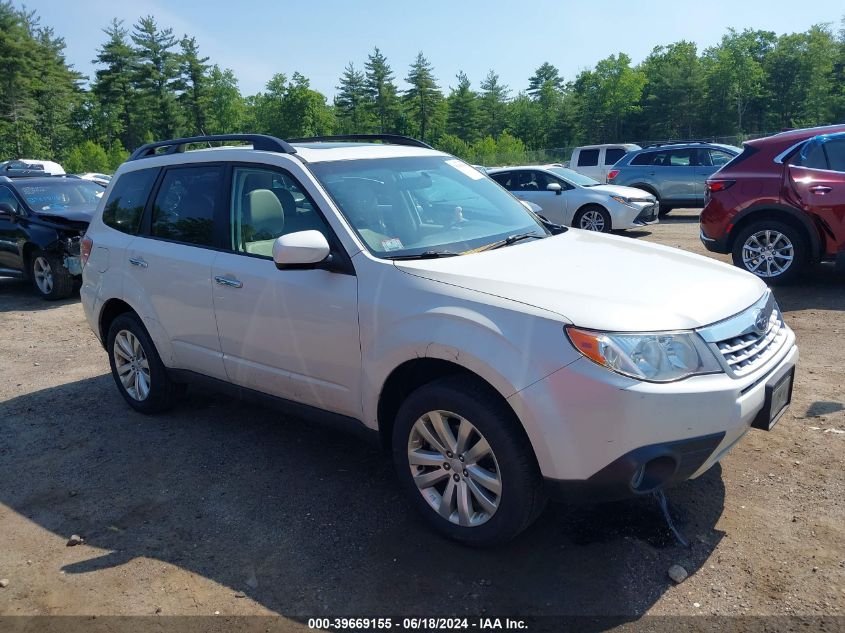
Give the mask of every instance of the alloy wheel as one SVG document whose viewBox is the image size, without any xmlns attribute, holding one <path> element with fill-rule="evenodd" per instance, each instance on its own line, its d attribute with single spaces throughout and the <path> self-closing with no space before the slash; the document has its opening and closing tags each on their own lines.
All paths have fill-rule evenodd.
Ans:
<svg viewBox="0 0 845 633">
<path fill-rule="evenodd" d="M 120 330 L 114 339 L 114 358 L 116 371 L 123 386 L 131 398 L 138 401 L 143 401 L 149 396 L 151 383 L 149 363 L 145 352 L 138 338 L 128 330 Z"/>
<path fill-rule="evenodd" d="M 435 512 L 452 523 L 464 527 L 474 527 L 487 522 L 495 513 L 501 503 L 502 485 L 500 471 L 496 458 L 489 443 L 475 426 L 463 417 L 448 411 L 436 410 L 422 415 L 413 425 L 409 438 L 407 452 L 412 477 L 420 493 Z"/>
<path fill-rule="evenodd" d="M 794 258 L 794 245 L 788 237 L 779 231 L 766 229 L 757 232 L 750 235 L 745 242 L 742 249 L 742 261 L 747 270 L 759 276 L 768 278 L 780 276 L 791 266 Z"/>
<path fill-rule="evenodd" d="M 37 256 L 33 263 L 33 274 L 35 282 L 40 292 L 48 296 L 52 292 L 54 283 L 52 267 L 49 261 L 44 256 Z"/>
<path fill-rule="evenodd" d="M 602 232 L 605 227 L 605 220 L 603 214 L 596 210 L 588 210 L 582 214 L 579 223 L 579 228 L 592 231 Z"/>
</svg>

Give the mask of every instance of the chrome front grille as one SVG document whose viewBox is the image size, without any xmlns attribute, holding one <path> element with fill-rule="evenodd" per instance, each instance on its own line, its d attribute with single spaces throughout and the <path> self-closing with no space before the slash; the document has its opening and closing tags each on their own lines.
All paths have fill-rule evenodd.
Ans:
<svg viewBox="0 0 845 633">
<path fill-rule="evenodd" d="M 788 338 L 788 329 L 772 294 L 769 290 L 752 306 L 740 313 L 725 320 L 703 328 L 698 331 L 711 348 L 721 359 L 726 372 L 733 377 L 740 378 L 751 374 L 775 357 Z"/>
<path fill-rule="evenodd" d="M 786 329 L 780 312 L 776 306 L 771 313 L 766 331 L 761 334 L 756 332 L 751 332 L 720 341 L 716 344 L 731 372 L 739 378 L 752 372 L 758 367 L 764 364 L 775 355 L 782 345 L 786 338 Z"/>
</svg>

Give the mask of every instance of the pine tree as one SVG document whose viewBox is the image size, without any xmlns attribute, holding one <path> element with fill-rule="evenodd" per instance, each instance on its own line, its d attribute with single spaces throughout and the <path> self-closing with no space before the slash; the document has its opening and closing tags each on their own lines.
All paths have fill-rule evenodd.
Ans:
<svg viewBox="0 0 845 633">
<path fill-rule="evenodd" d="M 140 19 L 135 25 L 131 38 L 136 47 L 136 62 L 134 70 L 134 82 L 145 109 L 144 115 L 149 129 L 156 138 L 172 138 L 179 126 L 175 95 L 179 70 L 177 56 L 171 49 L 177 44 L 171 28 L 159 29 L 152 15 Z"/>
<path fill-rule="evenodd" d="M 104 119 L 111 122 L 112 128 L 104 131 L 106 136 L 117 136 L 124 147 L 134 148 L 140 143 L 141 137 L 138 127 L 139 117 L 135 91 L 133 83 L 136 60 L 136 53 L 127 39 L 128 33 L 120 20 L 115 19 L 104 31 L 109 38 L 98 50 L 98 55 L 92 62 L 106 67 L 96 71 L 96 79 L 91 89 L 104 114 Z"/>
<path fill-rule="evenodd" d="M 506 125 L 507 105 L 509 90 L 507 86 L 499 82 L 499 76 L 491 69 L 480 86 L 481 90 L 479 105 L 480 116 L 483 133 L 497 139 L 504 129 Z"/>
<path fill-rule="evenodd" d="M 345 68 L 337 88 L 338 92 L 334 101 L 337 116 L 341 127 L 341 131 L 345 133 L 365 133 L 369 131 L 368 95 L 366 85 L 366 78 L 363 72 L 355 70 L 354 65 L 350 62 Z"/>
<path fill-rule="evenodd" d="M 400 111 L 397 87 L 394 82 L 394 75 L 385 57 L 376 46 L 369 56 L 365 66 L 365 88 L 368 99 L 368 106 L 375 119 L 380 133 L 389 133 L 397 131 L 397 121 L 400 115 Z"/>
<path fill-rule="evenodd" d="M 200 57 L 197 43 L 195 38 L 186 36 L 180 41 L 181 51 L 179 58 L 180 80 L 175 83 L 175 87 L 182 91 L 179 98 L 184 110 L 189 134 L 203 134 L 206 127 L 206 94 L 208 78 L 208 57 Z"/>
<path fill-rule="evenodd" d="M 468 143 L 473 142 L 478 136 L 478 113 L 477 94 L 471 90 L 470 80 L 462 70 L 455 76 L 458 80 L 457 88 L 453 89 L 447 100 L 448 104 L 448 113 L 447 132 Z"/>
<path fill-rule="evenodd" d="M 563 90 L 563 81 L 559 75 L 559 71 L 555 66 L 545 61 L 541 66 L 536 69 L 534 74 L 529 79 L 529 87 L 527 91 L 529 95 L 536 98 L 539 93 L 544 86 L 549 85 L 557 90 Z"/>
<path fill-rule="evenodd" d="M 412 87 L 405 91 L 404 99 L 418 138 L 424 141 L 432 129 L 438 122 L 440 111 L 439 106 L 443 100 L 443 96 L 436 82 L 431 65 L 425 57 L 420 51 L 411 67 L 405 81 Z"/>
</svg>

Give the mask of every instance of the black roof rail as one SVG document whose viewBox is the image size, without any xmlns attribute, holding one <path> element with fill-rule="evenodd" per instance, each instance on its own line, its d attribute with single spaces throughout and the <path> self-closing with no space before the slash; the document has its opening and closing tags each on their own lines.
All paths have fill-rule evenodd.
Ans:
<svg viewBox="0 0 845 633">
<path fill-rule="evenodd" d="M 435 149 L 423 141 L 406 136 L 393 134 L 346 134 L 344 135 L 332 135 L 308 137 L 289 139 L 289 143 L 326 142 L 359 142 L 382 141 L 389 144 L 417 147 L 429 149 Z"/>
<path fill-rule="evenodd" d="M 678 141 L 671 141 L 650 143 L 650 144 L 643 146 L 643 149 L 648 148 L 666 146 L 674 145 L 695 144 L 716 144 L 715 142 L 704 140 L 680 140 Z"/>
<path fill-rule="evenodd" d="M 260 134 L 220 134 L 181 138 L 155 142 L 146 144 L 136 149 L 127 160 L 131 161 L 153 156 L 171 154 L 184 152 L 187 145 L 204 143 L 234 141 L 243 141 L 251 143 L 254 150 L 269 151 L 291 154 L 297 153 L 295 149 L 287 142 L 276 137 Z M 155 153 L 158 148 L 167 148 L 165 152 Z"/>
</svg>

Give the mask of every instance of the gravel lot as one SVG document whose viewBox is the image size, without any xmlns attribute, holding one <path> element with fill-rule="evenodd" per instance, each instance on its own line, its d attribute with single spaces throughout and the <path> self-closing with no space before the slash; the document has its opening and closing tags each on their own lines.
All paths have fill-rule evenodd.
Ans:
<svg viewBox="0 0 845 633">
<path fill-rule="evenodd" d="M 724 461 L 701 478 L 669 491 L 671 510 L 692 547 L 678 547 L 668 532 L 653 499 L 584 507 L 551 506 L 526 534 L 504 548 L 478 551 L 458 546 L 429 532 L 402 498 L 387 458 L 364 441 L 194 388 L 183 403 L 165 416 L 145 417 L 131 411 L 121 399 L 108 373 L 107 357 L 86 325 L 78 298 L 59 303 L 44 303 L 21 282 L 0 278 L 0 577 L 9 581 L 0 591 L 0 615 L 201 615 L 280 614 L 289 628 L 304 628 L 308 616 L 488 614 L 494 616 L 553 614 L 619 615 L 631 619 L 646 614 L 845 615 L 845 279 L 822 266 L 796 286 L 776 290 L 777 298 L 798 338 L 802 354 L 791 408 L 772 432 L 751 431 Z M 630 236 L 702 253 L 695 211 L 676 211 L 662 224 Z M 669 566 L 678 563 L 691 574 L 677 586 L 666 576 Z M 72 534 L 83 536 L 84 545 L 66 546 Z"/>
</svg>

